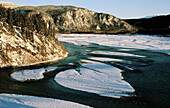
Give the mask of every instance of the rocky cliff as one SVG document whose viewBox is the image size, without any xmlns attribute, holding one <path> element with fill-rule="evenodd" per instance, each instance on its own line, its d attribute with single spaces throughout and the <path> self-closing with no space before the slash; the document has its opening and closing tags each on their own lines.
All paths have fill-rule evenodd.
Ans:
<svg viewBox="0 0 170 108">
<path fill-rule="evenodd" d="M 33 36 L 33 43 L 31 40 L 27 39 L 27 40 L 22 36 L 20 32 L 20 28 L 16 27 L 14 27 L 14 33 L 11 33 L 9 30 L 9 26 L 7 23 L 1 22 L 0 23 L 0 67 L 17 66 L 22 66 L 31 65 L 35 64 L 48 62 L 55 61 L 62 59 L 67 56 L 67 52 L 65 51 L 64 46 L 60 45 L 57 39 L 53 38 L 48 38 L 44 36 L 40 35 L 36 33 Z"/>
<path fill-rule="evenodd" d="M 35 7 L 27 6 L 22 7 L 22 6 L 13 9 L 7 8 L 9 7 L 0 6 L 0 59 L 0 68 L 7 67 L 16 67 L 33 65 L 37 64 L 42 63 L 57 61 L 66 57 L 67 53 L 63 45 L 59 43 L 58 39 L 55 38 L 55 25 L 53 19 L 49 14 L 42 11 Z M 10 7 L 11 5 L 12 4 L 8 5 Z M 12 6 L 14 6 L 13 3 Z"/>
<path fill-rule="evenodd" d="M 79 8 L 71 6 L 39 6 L 38 8 L 45 12 L 50 14 L 53 18 L 56 25 L 56 30 L 59 32 L 64 32 L 72 33 L 76 32 L 81 33 L 81 32 L 86 33 L 124 33 L 130 33 L 138 31 L 136 30 L 138 29 L 130 25 L 124 21 L 111 15 L 103 13 L 99 13 L 88 10 L 83 8 Z"/>
</svg>

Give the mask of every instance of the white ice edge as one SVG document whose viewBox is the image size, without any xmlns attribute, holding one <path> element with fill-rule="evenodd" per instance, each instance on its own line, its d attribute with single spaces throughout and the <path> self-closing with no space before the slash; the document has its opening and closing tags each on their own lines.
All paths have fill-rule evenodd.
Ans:
<svg viewBox="0 0 170 108">
<path fill-rule="evenodd" d="M 53 71 L 58 68 L 56 67 L 48 67 L 46 68 L 33 69 L 27 70 L 23 70 L 16 72 L 12 73 L 10 76 L 14 79 L 18 81 L 22 81 L 33 80 L 38 80 L 44 78 L 43 74 L 46 72 Z"/>
<path fill-rule="evenodd" d="M 90 57 L 89 59 L 93 60 L 104 61 L 124 61 L 120 59 L 111 58 L 101 57 L 103 58 L 99 57 Z"/>
<path fill-rule="evenodd" d="M 121 96 L 130 96 L 124 92 L 133 93 L 134 91 L 130 84 L 129 84 L 123 80 L 122 81 L 121 70 L 112 66 L 97 62 L 95 62 L 87 60 L 82 60 L 88 64 L 82 64 L 83 67 L 77 70 L 81 70 L 78 73 L 76 70 L 72 69 L 61 72 L 60 73 L 56 75 L 55 80 L 59 84 L 72 89 L 85 91 L 87 92 L 96 93 L 102 96 L 113 97 L 118 98 Z"/>
<path fill-rule="evenodd" d="M 93 51 L 89 53 L 96 54 L 102 54 L 111 55 L 115 55 L 126 56 L 130 56 L 139 57 L 143 57 L 143 58 L 147 56 L 144 56 L 138 55 L 126 53 L 118 52 L 104 51 Z"/>
<path fill-rule="evenodd" d="M 0 94 L 0 108 L 30 108 L 34 107 L 41 108 L 91 108 L 88 106 L 86 106 L 78 103 L 67 101 L 62 100 L 58 99 L 47 98 L 31 96 L 24 95 L 10 94 Z"/>
</svg>

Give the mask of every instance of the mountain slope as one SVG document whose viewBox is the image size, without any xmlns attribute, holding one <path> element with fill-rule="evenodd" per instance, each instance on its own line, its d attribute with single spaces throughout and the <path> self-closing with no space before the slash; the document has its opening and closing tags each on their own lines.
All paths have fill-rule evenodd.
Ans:
<svg viewBox="0 0 170 108">
<path fill-rule="evenodd" d="M 128 19 L 124 21 L 126 21 L 130 24 L 137 27 L 139 29 L 138 33 L 145 34 L 163 34 L 167 35 L 170 34 L 170 15 L 160 15 L 162 16 L 157 16 L 149 18 L 135 19 Z"/>
<path fill-rule="evenodd" d="M 136 32 L 137 30 L 136 28 L 130 25 L 124 21 L 113 16 L 108 14 L 103 13 L 99 13 L 88 10 L 83 8 L 79 8 L 71 6 L 39 6 L 38 8 L 45 12 L 50 14 L 53 18 L 56 25 L 56 28 L 58 32 L 64 32 L 72 33 L 76 32 L 81 33 L 81 32 L 104 33 L 123 33 L 132 32 Z"/>
<path fill-rule="evenodd" d="M 29 13 L 29 14 L 40 13 L 38 12 L 42 13 L 43 17 L 52 17 L 56 26 L 56 32 L 63 33 L 133 33 L 137 31 L 137 28 L 130 25 L 124 21 L 111 15 L 103 13 L 99 13 L 88 10 L 84 8 L 80 8 L 72 6 L 53 6 L 49 5 L 45 6 L 22 6 L 16 5 L 16 7 L 15 9 L 13 5 L 8 5 L 10 6 L 16 10 L 19 9 Z"/>
</svg>

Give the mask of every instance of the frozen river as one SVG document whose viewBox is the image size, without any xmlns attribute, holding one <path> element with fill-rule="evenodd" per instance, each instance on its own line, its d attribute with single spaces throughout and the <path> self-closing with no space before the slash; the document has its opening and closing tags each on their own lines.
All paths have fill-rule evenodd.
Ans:
<svg viewBox="0 0 170 108">
<path fill-rule="evenodd" d="M 170 53 L 170 37 L 163 37 L 135 35 L 112 35 L 82 34 L 57 34 L 58 39 L 64 43 L 69 55 L 67 58 L 56 63 L 51 63 L 28 67 L 24 67 L 15 69 L 0 69 L 0 92 L 2 93 L 0 96 L 0 107 L 7 103 L 9 103 L 36 107 L 40 104 L 33 101 L 33 104 L 26 104 L 35 97 L 28 97 L 28 99 L 23 100 L 24 95 L 44 97 L 51 100 L 48 100 L 46 104 L 50 105 L 53 107 L 58 105 L 54 104 L 50 101 L 55 101 L 59 103 L 59 105 L 67 103 L 68 107 L 70 104 L 76 107 L 112 107 L 116 106 L 123 107 L 128 106 L 130 107 L 157 106 L 157 101 L 161 104 L 169 105 L 169 77 L 170 58 L 168 54 Z M 44 98 L 39 98 L 37 102 L 44 102 Z M 165 100 L 162 104 L 160 99 Z M 21 94 L 22 96 L 14 94 Z M 23 102 L 18 102 L 19 100 Z M 50 99 L 52 98 L 57 100 Z"/>
</svg>

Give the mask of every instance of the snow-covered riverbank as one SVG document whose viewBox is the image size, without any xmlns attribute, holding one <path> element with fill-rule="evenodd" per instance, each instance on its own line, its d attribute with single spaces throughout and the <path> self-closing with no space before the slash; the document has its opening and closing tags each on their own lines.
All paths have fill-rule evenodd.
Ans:
<svg viewBox="0 0 170 108">
<path fill-rule="evenodd" d="M 41 108 L 91 108 L 88 106 L 82 105 L 77 103 L 66 101 L 60 100 L 58 99 L 46 98 L 31 96 L 24 95 L 10 94 L 0 94 L 0 108 L 36 108 L 34 107 Z"/>
</svg>

